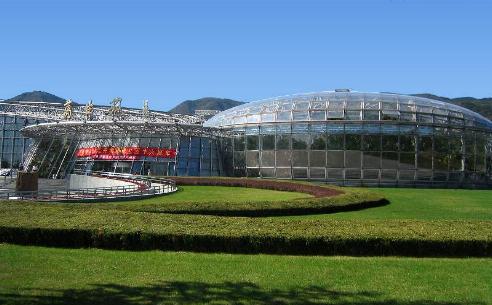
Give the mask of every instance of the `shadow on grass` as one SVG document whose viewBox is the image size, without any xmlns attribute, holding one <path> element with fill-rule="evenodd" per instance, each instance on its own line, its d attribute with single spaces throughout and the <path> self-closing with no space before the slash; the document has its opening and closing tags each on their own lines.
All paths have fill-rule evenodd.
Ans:
<svg viewBox="0 0 492 305">
<path fill-rule="evenodd" d="M 0 293 L 0 304 L 21 305 L 33 304 L 40 305 L 78 304 L 83 305 L 113 304 L 126 305 L 155 304 L 260 304 L 272 304 L 308 305 L 315 304 L 357 304 L 388 305 L 392 304 L 401 305 L 462 305 L 466 303 L 448 302 L 443 302 L 428 300 L 405 301 L 386 297 L 376 292 L 363 291 L 353 292 L 339 291 L 316 286 L 284 290 L 280 289 L 267 290 L 254 284 L 242 282 L 235 283 L 227 282 L 213 284 L 197 282 L 163 282 L 146 286 L 128 286 L 112 284 L 104 284 L 92 285 L 88 288 L 82 289 L 66 289 L 62 290 L 50 289 L 42 289 L 20 290 L 16 293 Z M 482 303 L 465 302 L 470 305 L 478 305 Z"/>
</svg>

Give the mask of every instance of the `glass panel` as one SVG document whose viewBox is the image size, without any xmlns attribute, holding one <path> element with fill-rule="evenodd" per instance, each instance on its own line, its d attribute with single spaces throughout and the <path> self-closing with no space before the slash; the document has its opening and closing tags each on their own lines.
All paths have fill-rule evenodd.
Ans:
<svg viewBox="0 0 492 305">
<path fill-rule="evenodd" d="M 325 168 L 310 168 L 310 178 L 313 179 L 325 179 Z"/>
<path fill-rule="evenodd" d="M 259 141 L 258 136 L 254 135 L 248 135 L 247 137 L 246 135 L 247 143 L 247 149 L 250 150 L 258 150 L 259 148 Z"/>
<path fill-rule="evenodd" d="M 435 153 L 434 156 L 434 169 L 437 170 L 448 170 L 448 156 L 447 154 L 439 153 Z"/>
<path fill-rule="evenodd" d="M 400 168 L 403 169 L 414 169 L 415 167 L 415 153 L 400 153 Z"/>
<path fill-rule="evenodd" d="M 360 168 L 361 166 L 361 152 L 359 151 L 346 151 L 345 154 L 345 167 L 350 168 Z"/>
<path fill-rule="evenodd" d="M 294 151 L 296 150 L 292 151 L 292 166 L 296 167 L 297 166 L 301 167 L 302 166 L 308 166 L 308 155 L 307 151 Z"/>
<path fill-rule="evenodd" d="M 293 112 L 293 120 L 296 121 L 304 121 L 309 119 L 309 118 L 307 110 L 306 112 Z"/>
<path fill-rule="evenodd" d="M 339 168 L 343 167 L 344 163 L 344 152 L 342 151 L 327 151 L 327 161 L 326 166 L 329 167 L 335 168 Z"/>
<path fill-rule="evenodd" d="M 312 134 L 311 137 L 311 149 L 314 150 L 325 150 L 326 148 L 326 135 L 324 134 Z"/>
<path fill-rule="evenodd" d="M 262 151 L 261 154 L 261 166 L 264 167 L 274 167 L 275 165 L 275 152 L 273 151 Z"/>
<path fill-rule="evenodd" d="M 262 144 L 262 149 L 265 150 L 274 150 L 275 148 L 275 135 L 263 135 L 261 136 Z"/>
<path fill-rule="evenodd" d="M 344 148 L 344 135 L 342 134 L 331 134 L 327 136 L 327 149 L 330 150 L 343 150 Z"/>
<path fill-rule="evenodd" d="M 343 119 L 344 117 L 344 111 L 342 110 L 338 110 L 334 111 L 328 111 L 327 114 L 327 119 Z"/>
<path fill-rule="evenodd" d="M 312 122 L 313 121 L 321 121 L 325 120 L 325 111 L 311 111 L 310 113 Z"/>
<path fill-rule="evenodd" d="M 380 168 L 380 164 L 381 160 L 380 156 L 380 152 L 364 152 L 363 155 L 363 162 L 364 168 Z"/>
<path fill-rule="evenodd" d="M 308 134 L 293 134 L 292 137 L 292 149 L 307 149 L 310 138 Z"/>
<path fill-rule="evenodd" d="M 345 147 L 346 145 L 346 150 L 360 150 L 361 148 L 361 136 L 359 135 L 347 134 L 346 137 L 346 142 Z"/>
<path fill-rule="evenodd" d="M 261 168 L 260 172 L 262 177 L 270 178 L 271 177 L 275 177 L 275 170 L 272 168 Z"/>
<path fill-rule="evenodd" d="M 404 151 L 411 152 L 415 151 L 416 145 L 416 140 L 414 136 L 411 136 L 403 135 L 401 136 L 400 137 L 400 147 L 401 151 Z"/>
<path fill-rule="evenodd" d="M 380 140 L 381 142 L 381 137 L 378 135 L 364 135 L 363 138 L 363 146 L 365 151 L 379 151 L 381 150 L 381 146 Z"/>
<path fill-rule="evenodd" d="M 348 179 L 360 179 L 361 177 L 361 171 L 357 169 L 346 169 L 345 172 L 345 178 Z"/>
<path fill-rule="evenodd" d="M 293 171 L 293 178 L 301 178 L 299 179 L 307 178 L 307 168 L 294 168 Z"/>
<path fill-rule="evenodd" d="M 259 114 L 255 114 L 253 115 L 248 115 L 247 118 L 247 122 L 250 123 L 259 123 L 260 121 L 260 116 Z"/>
<path fill-rule="evenodd" d="M 323 151 L 310 151 L 310 166 L 313 167 L 324 167 L 326 163 L 326 153 L 323 149 Z"/>
<path fill-rule="evenodd" d="M 277 121 L 290 121 L 291 116 L 289 115 L 291 114 L 290 111 L 286 111 L 284 112 L 278 112 L 277 115 Z"/>
<path fill-rule="evenodd" d="M 279 178 L 291 178 L 291 169 L 289 168 L 277 168 L 276 171 L 276 177 Z"/>
<path fill-rule="evenodd" d="M 265 114 L 261 114 L 261 121 L 264 122 L 274 122 L 275 120 L 275 113 L 263 113 Z"/>
<path fill-rule="evenodd" d="M 365 110 L 364 113 L 364 120 L 379 120 L 379 111 L 373 111 Z"/>
<path fill-rule="evenodd" d="M 403 170 L 402 169 L 399 173 L 399 178 L 400 180 L 411 181 L 415 180 L 415 171 Z"/>
<path fill-rule="evenodd" d="M 291 135 L 277 135 L 276 138 L 276 148 L 279 150 L 286 149 L 290 149 L 290 143 Z"/>
<path fill-rule="evenodd" d="M 395 121 L 399 120 L 399 111 L 383 110 L 381 116 L 381 120 L 390 120 Z"/>
<path fill-rule="evenodd" d="M 344 175 L 344 173 L 343 169 L 327 169 L 327 174 L 328 178 L 335 179 L 343 179 Z"/>
<path fill-rule="evenodd" d="M 247 176 L 250 177 L 259 177 L 260 175 L 259 169 L 257 168 L 247 168 Z"/>
<path fill-rule="evenodd" d="M 381 179 L 386 180 L 396 180 L 397 178 L 397 171 L 395 170 L 382 170 L 381 173 Z"/>
<path fill-rule="evenodd" d="M 382 152 L 382 159 L 381 164 L 382 168 L 387 169 L 394 169 L 398 168 L 398 153 L 394 152 Z"/>
<path fill-rule="evenodd" d="M 419 137 L 419 151 L 432 152 L 432 137 L 428 136 L 423 136 Z"/>
<path fill-rule="evenodd" d="M 246 151 L 246 163 L 247 167 L 258 167 L 259 165 L 259 152 L 255 151 Z"/>
<path fill-rule="evenodd" d="M 286 150 L 282 151 L 276 151 L 276 165 L 277 167 L 284 166 L 291 166 L 291 151 L 289 150 Z"/>
<path fill-rule="evenodd" d="M 463 165 L 464 165 L 463 160 L 463 155 L 460 153 L 454 153 L 450 155 L 449 164 L 449 169 L 452 170 L 464 170 Z"/>
<path fill-rule="evenodd" d="M 423 152 L 418 154 L 418 160 L 417 165 L 419 169 L 432 169 L 432 152 Z"/>
<path fill-rule="evenodd" d="M 383 135 L 382 138 L 382 150 L 385 151 L 398 151 L 399 149 L 398 140 L 398 136 L 392 135 Z"/>
<path fill-rule="evenodd" d="M 234 150 L 237 151 L 243 151 L 245 147 L 245 144 L 244 137 L 240 136 L 241 137 L 235 137 L 234 140 Z"/>
<path fill-rule="evenodd" d="M 435 136 L 434 139 L 434 150 L 437 152 L 446 153 L 448 150 L 448 138 L 444 136 Z"/>
<path fill-rule="evenodd" d="M 424 181 L 430 181 L 432 178 L 432 171 L 424 171 L 421 170 L 417 171 L 417 180 Z"/>
<path fill-rule="evenodd" d="M 349 120 L 361 120 L 361 111 L 346 111 L 345 116 L 346 119 Z"/>
<path fill-rule="evenodd" d="M 363 173 L 363 179 L 370 179 L 372 180 L 379 179 L 379 171 L 377 170 L 364 170 Z"/>
</svg>

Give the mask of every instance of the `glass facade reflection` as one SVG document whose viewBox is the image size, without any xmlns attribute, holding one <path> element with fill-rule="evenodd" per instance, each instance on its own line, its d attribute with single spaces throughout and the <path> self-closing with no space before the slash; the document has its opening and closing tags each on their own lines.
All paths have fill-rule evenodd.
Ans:
<svg viewBox="0 0 492 305">
<path fill-rule="evenodd" d="M 220 156 L 220 141 L 212 138 L 195 136 L 176 136 L 153 134 L 134 134 L 123 137 L 117 136 L 80 140 L 76 149 L 99 147 L 134 147 L 143 150 L 160 149 L 174 152 L 168 156 L 136 156 L 110 155 L 111 158 L 103 158 L 106 156 L 79 157 L 75 155 L 69 165 L 73 172 L 83 172 L 98 171 L 146 175 L 171 176 L 216 176 L 225 175 Z"/>
<path fill-rule="evenodd" d="M 24 160 L 24 154 L 28 149 L 32 142 L 32 140 L 23 136 L 20 131 L 23 127 L 39 123 L 39 120 L 25 118 L 13 115 L 0 115 L 1 134 L 0 141 L 0 168 L 4 169 L 19 168 L 22 164 Z"/>
<path fill-rule="evenodd" d="M 205 123 L 204 126 L 228 129 L 234 131 L 232 161 L 235 176 L 316 180 L 351 185 L 377 185 L 467 187 L 486 187 L 492 185 L 492 122 L 469 110 L 453 105 L 428 99 L 403 95 L 348 92 L 325 92 L 276 98 L 245 104 L 220 113 Z"/>
</svg>

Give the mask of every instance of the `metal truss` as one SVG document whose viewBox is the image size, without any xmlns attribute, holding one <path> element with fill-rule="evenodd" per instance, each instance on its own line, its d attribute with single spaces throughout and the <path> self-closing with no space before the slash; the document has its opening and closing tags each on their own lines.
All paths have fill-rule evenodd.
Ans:
<svg viewBox="0 0 492 305">
<path fill-rule="evenodd" d="M 145 109 L 141 110 L 137 109 L 122 108 L 116 113 L 111 107 L 97 106 L 93 106 L 89 116 L 86 105 L 82 105 L 70 106 L 70 115 L 67 116 L 67 109 L 62 104 L 48 103 L 25 102 L 19 101 L 20 102 L 0 103 L 0 114 L 12 116 L 18 116 L 33 119 L 42 120 L 50 122 L 76 121 L 80 122 L 99 121 L 151 122 L 153 123 L 182 124 L 201 124 L 201 119 L 195 116 L 152 111 Z"/>
<path fill-rule="evenodd" d="M 21 130 L 23 136 L 31 138 L 46 138 L 61 137 L 87 139 L 118 135 L 125 136 L 131 134 L 165 135 L 188 136 L 213 137 L 222 137 L 229 136 L 230 131 L 213 128 L 204 127 L 200 124 L 190 124 L 159 122 L 137 121 L 64 121 L 65 122 L 44 123 L 28 126 Z"/>
</svg>

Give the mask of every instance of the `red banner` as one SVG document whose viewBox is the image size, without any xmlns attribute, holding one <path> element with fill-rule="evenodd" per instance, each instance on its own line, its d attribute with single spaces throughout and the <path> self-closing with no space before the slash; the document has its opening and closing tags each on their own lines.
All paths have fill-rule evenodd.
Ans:
<svg viewBox="0 0 492 305">
<path fill-rule="evenodd" d="M 80 158 L 84 157 L 88 157 L 93 159 L 112 160 L 116 159 L 133 160 L 138 157 L 142 157 L 146 156 L 148 157 L 171 158 L 176 158 L 176 150 L 174 149 L 157 148 L 153 147 L 152 148 L 136 147 L 88 147 L 86 148 L 81 148 L 77 150 L 75 155 Z"/>
</svg>

